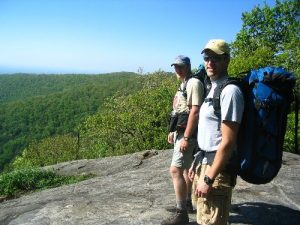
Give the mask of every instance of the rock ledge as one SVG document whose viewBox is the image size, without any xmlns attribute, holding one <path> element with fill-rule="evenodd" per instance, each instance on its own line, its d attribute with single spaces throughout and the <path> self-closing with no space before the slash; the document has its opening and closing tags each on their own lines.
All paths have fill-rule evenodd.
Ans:
<svg viewBox="0 0 300 225">
<path fill-rule="evenodd" d="M 55 171 L 60 174 L 94 174 L 94 178 L 75 184 L 42 191 L 24 196 L 20 198 L 0 203 L 0 225 L 63 225 L 67 224 L 82 225 L 158 225 L 163 219 L 171 214 L 164 209 L 175 204 L 174 193 L 168 170 L 172 153 L 172 150 L 157 151 L 152 150 L 129 155 L 91 160 L 81 160 L 58 164 L 47 168 Z M 284 161 L 281 170 L 278 175 L 271 183 L 264 185 L 252 185 L 239 179 L 233 194 L 233 203 L 230 218 L 231 224 L 240 225 L 252 224 L 257 225 L 295 225 L 300 223 L 300 181 L 299 177 L 300 171 L 300 156 L 289 153 L 284 153 Z M 196 225 L 194 214 L 190 216 L 190 225 Z"/>
</svg>

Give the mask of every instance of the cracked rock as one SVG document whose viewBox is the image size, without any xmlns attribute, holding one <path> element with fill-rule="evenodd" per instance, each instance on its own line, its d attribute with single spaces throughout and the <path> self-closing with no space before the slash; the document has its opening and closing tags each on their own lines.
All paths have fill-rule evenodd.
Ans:
<svg viewBox="0 0 300 225">
<path fill-rule="evenodd" d="M 0 225 L 7 225 L 125 225 L 156 225 L 171 214 L 165 208 L 175 205 L 175 196 L 168 169 L 171 161 L 172 150 L 156 151 L 152 150 L 129 155 L 88 160 L 83 160 L 68 162 L 46 167 L 45 169 L 50 169 L 64 175 L 89 174 L 95 174 L 93 178 L 74 184 L 46 190 L 26 195 L 16 199 L 0 202 Z M 238 179 L 237 185 L 233 193 L 233 201 L 230 217 L 230 223 L 236 225 L 244 225 L 248 224 L 261 225 L 298 225 L 300 220 L 300 193 L 299 189 L 300 183 L 300 156 L 289 153 L 284 153 L 284 163 L 278 175 L 272 182 L 265 185 L 253 185 Z M 195 213 L 190 218 L 190 225 L 197 225 Z"/>
</svg>

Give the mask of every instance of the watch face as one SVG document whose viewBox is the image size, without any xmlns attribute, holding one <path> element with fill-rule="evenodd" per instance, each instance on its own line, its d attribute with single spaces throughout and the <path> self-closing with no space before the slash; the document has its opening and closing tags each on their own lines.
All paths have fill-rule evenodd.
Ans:
<svg viewBox="0 0 300 225">
<path fill-rule="evenodd" d="M 209 177 L 205 176 L 204 178 L 204 182 L 207 184 L 209 184 L 209 180 L 207 178 Z"/>
<path fill-rule="evenodd" d="M 214 181 L 207 176 L 204 177 L 204 182 L 209 185 L 213 184 Z"/>
</svg>

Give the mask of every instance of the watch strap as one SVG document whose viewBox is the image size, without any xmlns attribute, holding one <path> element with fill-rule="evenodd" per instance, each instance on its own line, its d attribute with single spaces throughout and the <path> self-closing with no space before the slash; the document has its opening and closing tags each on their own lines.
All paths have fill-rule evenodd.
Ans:
<svg viewBox="0 0 300 225">
<path fill-rule="evenodd" d="M 212 179 L 206 175 L 204 177 L 204 182 L 208 185 L 212 185 L 214 183 L 214 179 Z"/>
<path fill-rule="evenodd" d="M 189 141 L 190 139 L 191 138 L 185 136 L 183 137 L 185 141 Z"/>
</svg>

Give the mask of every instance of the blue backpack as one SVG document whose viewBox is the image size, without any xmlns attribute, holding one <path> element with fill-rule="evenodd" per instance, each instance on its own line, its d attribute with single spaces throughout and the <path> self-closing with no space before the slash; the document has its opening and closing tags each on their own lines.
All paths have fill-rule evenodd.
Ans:
<svg viewBox="0 0 300 225">
<path fill-rule="evenodd" d="M 245 102 L 245 107 L 238 137 L 238 145 L 237 154 L 232 156 L 231 160 L 227 168 L 229 171 L 239 175 L 244 180 L 250 183 L 257 184 L 264 184 L 270 182 L 278 173 L 281 167 L 284 138 L 286 130 L 287 120 L 287 116 L 290 110 L 290 106 L 294 99 L 293 89 L 295 85 L 296 79 L 294 75 L 282 68 L 276 67 L 266 67 L 249 71 L 243 79 L 230 78 L 214 92 L 213 100 L 214 113 L 221 119 L 220 95 L 224 87 L 229 84 L 234 84 L 239 86 L 243 93 Z M 210 84 L 206 82 L 205 87 L 210 89 Z"/>
</svg>

